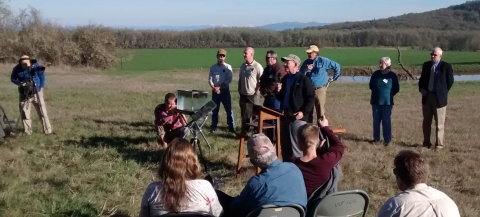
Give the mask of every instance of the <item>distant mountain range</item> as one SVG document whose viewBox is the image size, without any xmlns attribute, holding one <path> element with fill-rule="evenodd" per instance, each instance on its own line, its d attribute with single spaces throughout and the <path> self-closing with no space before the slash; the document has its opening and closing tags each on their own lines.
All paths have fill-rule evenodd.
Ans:
<svg viewBox="0 0 480 217">
<path fill-rule="evenodd" d="M 214 28 L 223 27 L 237 27 L 256 28 L 268 30 L 280 31 L 290 29 L 310 27 L 315 27 L 322 26 L 330 24 L 330 23 L 306 22 L 284 22 L 280 23 L 276 23 L 259 26 L 239 26 L 217 25 L 203 25 L 181 26 L 174 26 L 170 25 L 160 26 L 137 26 L 129 27 L 117 26 L 113 28 L 128 28 L 138 30 L 162 30 L 181 31 L 185 31 L 198 30 Z"/>
</svg>

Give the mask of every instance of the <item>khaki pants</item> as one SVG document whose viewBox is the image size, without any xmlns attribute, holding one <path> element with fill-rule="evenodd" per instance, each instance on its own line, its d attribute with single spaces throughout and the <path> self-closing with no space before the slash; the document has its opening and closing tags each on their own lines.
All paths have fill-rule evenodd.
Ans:
<svg viewBox="0 0 480 217">
<path fill-rule="evenodd" d="M 435 120 L 436 136 L 436 141 L 435 146 L 444 146 L 444 126 L 446 114 L 446 106 L 438 108 L 438 103 L 436 94 L 427 93 L 426 103 L 422 105 L 423 121 L 423 131 L 424 139 L 423 144 L 431 144 L 430 136 L 431 132 L 432 118 L 436 119 Z"/>
<path fill-rule="evenodd" d="M 27 135 L 32 135 L 31 109 L 32 105 L 34 106 L 37 113 L 41 121 L 44 133 L 48 134 L 52 133 L 52 129 L 50 124 L 43 95 L 43 91 L 38 93 L 39 98 L 35 95 L 27 100 L 24 95 L 20 93 L 20 101 L 19 105 L 24 131 Z M 43 116 L 41 115 L 43 111 Z M 41 103 L 41 108 L 40 106 Z"/>
<path fill-rule="evenodd" d="M 317 120 L 320 116 L 324 116 L 325 115 L 325 111 L 326 93 L 326 88 L 325 86 L 315 90 L 315 104 L 314 104 Z M 309 115 L 308 120 L 309 123 L 316 123 L 316 121 L 313 121 L 313 108 Z"/>
</svg>

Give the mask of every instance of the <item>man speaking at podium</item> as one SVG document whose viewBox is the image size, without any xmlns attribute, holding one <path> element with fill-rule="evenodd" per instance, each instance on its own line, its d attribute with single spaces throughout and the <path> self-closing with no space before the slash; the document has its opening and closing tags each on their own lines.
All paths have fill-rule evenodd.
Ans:
<svg viewBox="0 0 480 217">
<path fill-rule="evenodd" d="M 277 92 L 276 96 L 280 100 L 284 115 L 281 125 L 281 133 L 282 131 L 281 139 L 282 157 L 284 162 L 291 162 L 293 157 L 299 158 L 304 155 L 297 145 L 297 130 L 303 125 L 307 123 L 308 114 L 312 111 L 315 100 L 315 93 L 310 79 L 302 73 L 299 73 L 299 68 L 301 61 L 299 57 L 293 54 L 291 54 L 281 59 L 284 63 L 285 70 L 287 74 L 281 79 L 281 83 L 277 84 Z"/>
</svg>

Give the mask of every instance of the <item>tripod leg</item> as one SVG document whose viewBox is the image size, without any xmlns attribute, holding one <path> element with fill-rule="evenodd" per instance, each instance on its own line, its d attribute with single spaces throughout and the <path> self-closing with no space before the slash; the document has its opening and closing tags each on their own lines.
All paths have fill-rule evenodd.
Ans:
<svg viewBox="0 0 480 217">
<path fill-rule="evenodd" d="M 208 170 L 205 158 L 204 158 L 200 143 L 199 139 L 195 139 L 195 144 L 199 146 L 198 147 L 200 154 L 201 159 L 202 159 L 205 170 L 205 171 L 209 171 Z"/>
<path fill-rule="evenodd" d="M 199 130 L 200 133 L 206 142 L 209 148 L 209 156 L 211 156 L 211 146 L 207 139 L 206 138 L 206 137 L 203 132 L 202 130 Z"/>
</svg>

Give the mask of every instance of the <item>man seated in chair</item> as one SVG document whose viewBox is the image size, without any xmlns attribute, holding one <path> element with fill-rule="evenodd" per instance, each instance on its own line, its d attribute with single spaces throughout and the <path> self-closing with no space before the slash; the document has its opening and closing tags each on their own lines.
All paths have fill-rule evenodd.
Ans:
<svg viewBox="0 0 480 217">
<path fill-rule="evenodd" d="M 169 142 L 178 137 L 182 137 L 188 133 L 185 128 L 186 124 L 187 125 L 185 116 L 177 111 L 176 102 L 176 96 L 172 93 L 166 94 L 164 103 L 157 105 L 154 112 L 155 118 L 155 124 L 157 132 L 158 137 L 158 144 L 166 147 Z"/>
<path fill-rule="evenodd" d="M 426 184 L 429 171 L 429 166 L 427 160 L 420 154 L 411 150 L 403 150 L 398 153 L 394 160 L 394 167 L 393 172 L 395 176 L 397 185 L 402 192 L 391 198 L 386 201 L 379 211 L 378 217 L 403 217 L 407 216 L 412 217 L 438 217 L 442 216 L 455 217 L 460 217 L 459 209 L 453 200 L 444 193 Z"/>
<path fill-rule="evenodd" d="M 307 203 L 307 196 L 301 172 L 293 163 L 283 162 L 277 158 L 274 146 L 268 137 L 263 134 L 255 134 L 247 142 L 248 155 L 252 164 L 263 169 L 260 173 L 250 178 L 245 187 L 238 197 L 231 197 L 220 191 L 217 191 L 218 198 L 225 212 L 225 216 L 245 216 L 259 207 L 267 204 L 281 206 L 296 204 L 301 205 L 305 210 Z"/>
<path fill-rule="evenodd" d="M 302 173 L 306 188 L 307 195 L 310 196 L 317 189 L 326 183 L 330 178 L 332 169 L 338 164 L 342 157 L 345 149 L 345 147 L 339 139 L 329 127 L 328 121 L 324 116 L 323 120 L 318 120 L 318 127 L 312 124 L 306 124 L 300 127 L 297 133 L 298 143 L 299 148 L 303 153 L 302 157 L 294 159 L 293 162 L 299 168 Z M 325 143 L 326 139 L 321 141 L 319 137 L 320 131 L 328 139 L 330 146 L 326 149 L 322 148 Z M 336 189 L 336 185 L 331 187 Z"/>
</svg>

